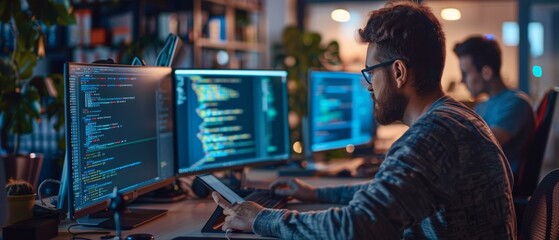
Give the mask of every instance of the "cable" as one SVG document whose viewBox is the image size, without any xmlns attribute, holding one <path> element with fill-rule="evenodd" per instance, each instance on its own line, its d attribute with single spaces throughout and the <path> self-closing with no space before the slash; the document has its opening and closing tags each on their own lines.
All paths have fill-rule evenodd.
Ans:
<svg viewBox="0 0 559 240">
<path fill-rule="evenodd" d="M 226 228 L 225 234 L 225 238 L 226 236 L 227 240 L 231 240 L 229 236 L 229 235 L 232 231 L 231 227 L 230 229 L 229 227 L 227 230 Z"/>
<path fill-rule="evenodd" d="M 68 226 L 67 231 L 71 236 L 72 234 L 72 239 L 82 239 L 89 240 L 88 238 L 80 237 L 78 237 L 78 235 L 91 234 L 110 234 L 110 232 L 106 231 L 88 231 L 76 233 L 71 231 L 71 228 L 77 226 L 84 225 L 82 224 L 76 223 L 78 224 L 72 224 Z"/>
<path fill-rule="evenodd" d="M 61 183 L 60 181 L 53 179 L 47 179 L 43 181 L 42 181 L 38 188 L 37 193 L 38 191 L 38 196 L 42 205 L 45 206 L 46 206 L 46 202 L 45 204 L 41 195 L 41 191 L 42 187 L 44 184 L 49 182 L 56 183 L 60 185 Z"/>
</svg>

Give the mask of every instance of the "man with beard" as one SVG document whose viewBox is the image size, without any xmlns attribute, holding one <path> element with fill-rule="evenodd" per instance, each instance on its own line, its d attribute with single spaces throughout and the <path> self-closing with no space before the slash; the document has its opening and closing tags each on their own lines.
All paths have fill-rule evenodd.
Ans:
<svg viewBox="0 0 559 240">
<path fill-rule="evenodd" d="M 501 145 L 511 167 L 514 174 L 517 170 L 519 164 L 524 158 L 522 151 L 524 147 L 535 128 L 535 117 L 530 98 L 524 93 L 516 89 L 509 89 L 504 83 L 500 71 L 502 59 L 501 56 L 501 50 L 496 40 L 491 36 L 471 36 L 461 43 L 456 44 L 454 48 L 454 52 L 459 58 L 463 78 L 462 81 L 466 86 L 476 100 L 480 99 L 480 95 L 487 94 L 490 98 L 477 104 L 475 110 L 486 122 Z"/>
<path fill-rule="evenodd" d="M 249 230 L 261 235 L 292 239 L 515 239 L 516 224 L 511 192 L 512 175 L 503 153 L 491 131 L 479 115 L 460 103 L 443 94 L 440 81 L 444 65 L 445 53 L 445 38 L 439 22 L 428 7 L 412 2 L 390 2 L 383 8 L 372 12 L 366 26 L 358 32 L 362 41 L 368 44 L 366 68 L 362 70 L 375 104 L 375 118 L 379 123 L 384 124 L 400 121 L 409 126 L 409 130 L 391 146 L 382 165 L 373 180 L 364 184 L 334 187 L 316 188 L 296 179 L 276 181 L 270 185 L 276 194 L 291 196 L 302 201 L 342 204 L 346 206 L 321 211 L 301 212 L 282 209 L 267 209 L 253 202 L 229 204 L 217 193 L 212 193 L 214 200 L 223 208 L 226 216 L 223 229 Z"/>
</svg>

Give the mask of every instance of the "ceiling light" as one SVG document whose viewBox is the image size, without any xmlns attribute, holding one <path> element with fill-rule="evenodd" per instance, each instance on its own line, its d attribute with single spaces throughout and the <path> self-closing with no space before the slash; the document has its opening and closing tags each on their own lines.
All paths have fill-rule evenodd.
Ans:
<svg viewBox="0 0 559 240">
<path fill-rule="evenodd" d="M 347 10 L 339 8 L 340 9 L 336 9 L 331 12 L 331 17 L 334 21 L 341 22 L 346 22 L 350 20 L 351 16 L 349 12 Z"/>
<path fill-rule="evenodd" d="M 459 20 L 461 17 L 461 13 L 458 9 L 454 8 L 446 8 L 441 11 L 441 16 L 444 20 L 453 21 Z"/>
</svg>

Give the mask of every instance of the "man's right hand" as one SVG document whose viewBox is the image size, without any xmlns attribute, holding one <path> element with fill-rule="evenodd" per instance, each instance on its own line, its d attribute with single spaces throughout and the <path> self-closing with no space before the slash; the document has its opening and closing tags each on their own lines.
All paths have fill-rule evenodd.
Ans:
<svg viewBox="0 0 559 240">
<path fill-rule="evenodd" d="M 283 179 L 277 180 L 270 185 L 270 189 L 277 195 L 282 196 L 290 196 L 301 201 L 318 201 L 318 198 L 316 188 L 312 186 L 297 178 L 292 179 Z"/>
</svg>

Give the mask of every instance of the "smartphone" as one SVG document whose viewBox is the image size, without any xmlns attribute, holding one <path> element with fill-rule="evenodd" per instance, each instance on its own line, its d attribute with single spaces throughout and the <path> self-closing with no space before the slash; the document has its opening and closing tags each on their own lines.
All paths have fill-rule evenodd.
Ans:
<svg viewBox="0 0 559 240">
<path fill-rule="evenodd" d="M 235 204 L 244 202 L 246 200 L 233 191 L 227 186 L 214 176 L 210 174 L 205 174 L 207 175 L 201 175 L 195 176 L 198 178 L 209 188 L 217 192 L 226 200 L 231 204 Z"/>
</svg>

